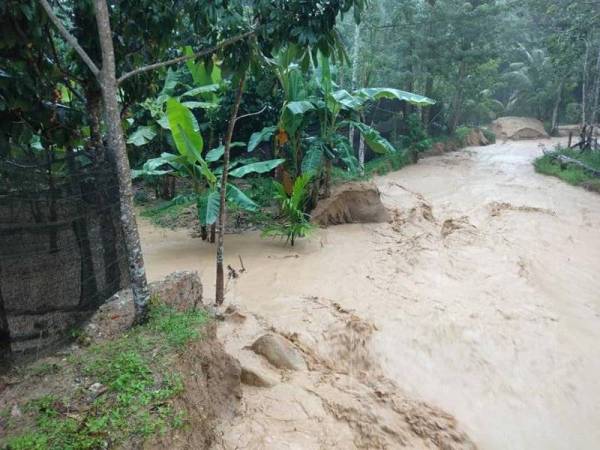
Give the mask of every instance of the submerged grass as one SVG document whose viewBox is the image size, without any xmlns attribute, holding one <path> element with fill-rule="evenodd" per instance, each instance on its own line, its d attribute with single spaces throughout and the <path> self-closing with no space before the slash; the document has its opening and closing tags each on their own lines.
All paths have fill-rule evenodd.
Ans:
<svg viewBox="0 0 600 450">
<path fill-rule="evenodd" d="M 154 204 L 154 205 L 145 207 L 141 212 L 141 216 L 149 219 L 154 224 L 161 227 L 169 228 L 173 228 L 177 226 L 179 221 L 179 217 L 195 203 L 193 199 L 185 200 L 180 202 L 168 201 L 164 201 L 158 205 Z"/>
<path fill-rule="evenodd" d="M 127 334 L 114 340 L 101 343 L 88 348 L 83 353 L 68 359 L 75 378 L 85 379 L 94 389 L 81 387 L 71 390 L 69 395 L 61 397 L 51 393 L 27 402 L 23 409 L 30 420 L 27 430 L 8 422 L 8 436 L 6 440 L 0 439 L 0 448 L 19 450 L 46 450 L 111 448 L 139 441 L 149 436 L 182 426 L 184 417 L 182 412 L 174 410 L 172 399 L 184 390 L 181 376 L 169 368 L 173 354 L 185 347 L 188 343 L 199 338 L 203 325 L 209 320 L 203 311 L 179 312 L 158 302 L 153 302 L 148 323 L 133 329 Z M 9 416 L 8 411 L 3 411 L 4 416 Z"/>
<path fill-rule="evenodd" d="M 545 154 L 534 161 L 534 166 L 537 172 L 548 175 L 555 176 L 572 185 L 581 186 L 600 192 L 600 180 L 592 176 L 581 167 L 573 165 L 562 165 L 555 161 L 555 156 L 562 155 L 578 160 L 595 169 L 600 170 L 600 152 L 592 151 L 582 152 L 578 150 L 571 149 L 558 148 L 554 152 Z"/>
</svg>

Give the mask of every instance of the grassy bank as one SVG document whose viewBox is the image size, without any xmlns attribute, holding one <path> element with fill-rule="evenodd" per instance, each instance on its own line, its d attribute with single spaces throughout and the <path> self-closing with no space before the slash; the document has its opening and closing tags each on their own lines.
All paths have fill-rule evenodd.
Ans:
<svg viewBox="0 0 600 450">
<path fill-rule="evenodd" d="M 13 389 L 24 390 L 17 404 L 0 412 L 0 425 L 4 432 L 0 440 L 0 447 L 13 450 L 84 449 L 127 447 L 138 445 L 150 436 L 183 426 L 185 419 L 185 412 L 176 410 L 173 401 L 184 389 L 181 376 L 171 368 L 173 357 L 191 341 L 199 338 L 208 319 L 204 311 L 180 312 L 156 302 L 152 306 L 149 322 L 115 339 L 93 345 L 62 360 L 46 361 L 21 369 L 18 375 L 22 380 Z"/>
<path fill-rule="evenodd" d="M 572 185 L 580 186 L 593 191 L 600 192 L 600 178 L 593 176 L 583 168 L 572 164 L 561 164 L 556 160 L 556 156 L 563 155 L 579 161 L 596 170 L 600 170 L 600 152 L 581 152 L 577 150 L 560 148 L 553 152 L 544 155 L 538 158 L 534 161 L 534 165 L 537 172 L 548 175 L 555 176 Z"/>
</svg>

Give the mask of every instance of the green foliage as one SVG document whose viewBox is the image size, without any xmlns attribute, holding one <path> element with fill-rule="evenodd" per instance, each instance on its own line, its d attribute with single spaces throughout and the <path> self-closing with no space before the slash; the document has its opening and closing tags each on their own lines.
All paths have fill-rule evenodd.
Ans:
<svg viewBox="0 0 600 450">
<path fill-rule="evenodd" d="M 492 144 L 496 142 L 496 134 L 489 129 L 490 128 L 482 127 L 484 128 L 480 128 L 480 129 L 487 140 Z"/>
<path fill-rule="evenodd" d="M 255 203 L 261 207 L 266 207 L 270 206 L 275 198 L 275 184 L 273 179 L 269 177 L 253 177 L 247 179 L 250 185 L 249 189 L 247 191 L 249 196 Z"/>
<path fill-rule="evenodd" d="M 431 148 L 432 143 L 422 122 L 417 114 L 410 114 L 407 119 L 407 130 L 406 137 L 405 135 L 403 141 L 404 146 L 412 151 L 421 152 Z"/>
<path fill-rule="evenodd" d="M 310 181 L 310 174 L 305 174 L 296 178 L 291 195 L 287 194 L 284 187 L 281 183 L 274 181 L 276 192 L 275 198 L 280 202 L 280 207 L 281 217 L 275 222 L 265 227 L 262 234 L 264 236 L 270 236 L 285 237 L 287 242 L 294 246 L 295 240 L 299 237 L 305 237 L 312 231 L 314 227 L 310 222 L 310 216 L 304 212 L 305 203 L 309 192 L 308 188 Z"/>
<path fill-rule="evenodd" d="M 534 166 L 537 172 L 558 177 L 568 183 L 574 185 L 581 185 L 589 182 L 593 183 L 598 179 L 593 177 L 582 168 L 574 165 L 568 165 L 563 167 L 554 160 L 555 155 L 564 155 L 574 159 L 578 160 L 595 169 L 600 171 L 600 153 L 596 152 L 583 152 L 576 150 L 559 148 L 555 151 L 544 155 L 538 158 L 534 162 Z"/>
<path fill-rule="evenodd" d="M 470 127 L 464 126 L 460 126 L 462 127 L 458 127 L 455 131 L 455 135 L 457 139 L 462 146 L 466 145 L 466 140 L 472 130 Z"/>
<path fill-rule="evenodd" d="M 7 443 L 9 449 L 77 450 L 118 447 L 176 427 L 182 426 L 182 412 L 174 410 L 171 400 L 182 392 L 184 388 L 180 375 L 169 370 L 169 355 L 200 337 L 201 327 L 209 320 L 203 311 L 178 312 L 154 299 L 152 304 L 148 323 L 117 339 L 96 345 L 74 360 L 75 367 L 83 376 L 100 383 L 106 388 L 106 392 L 98 394 L 87 413 L 83 416 L 74 413 L 68 414 L 70 403 L 78 401 L 77 395 L 87 395 L 75 393 L 73 398 L 58 398 L 52 395 L 47 395 L 27 403 L 26 412 L 34 416 L 35 424 L 31 430 L 8 438 Z"/>
</svg>

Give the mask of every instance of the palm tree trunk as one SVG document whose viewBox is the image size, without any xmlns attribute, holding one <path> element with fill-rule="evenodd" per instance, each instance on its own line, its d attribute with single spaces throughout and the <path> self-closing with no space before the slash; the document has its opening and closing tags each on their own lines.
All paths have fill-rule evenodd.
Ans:
<svg viewBox="0 0 600 450">
<path fill-rule="evenodd" d="M 217 245 L 216 268 L 216 286 L 215 301 L 217 305 L 221 305 L 224 300 L 224 237 L 226 214 L 226 195 L 231 143 L 236 120 L 243 92 L 246 73 L 241 74 L 235 101 L 231 114 L 226 137 L 223 161 L 223 171 L 221 179 L 220 204 L 220 208 L 219 217 L 217 225 Z"/>
<path fill-rule="evenodd" d="M 94 4 L 100 44 L 102 55 L 102 69 L 98 75 L 102 91 L 108 146 L 116 165 L 120 197 L 121 224 L 127 253 L 130 280 L 135 308 L 135 323 L 141 323 L 146 320 L 149 294 L 140 240 L 134 212 L 131 174 L 121 122 L 118 98 L 114 51 L 111 32 L 108 8 L 105 0 L 95 0 Z"/>
</svg>

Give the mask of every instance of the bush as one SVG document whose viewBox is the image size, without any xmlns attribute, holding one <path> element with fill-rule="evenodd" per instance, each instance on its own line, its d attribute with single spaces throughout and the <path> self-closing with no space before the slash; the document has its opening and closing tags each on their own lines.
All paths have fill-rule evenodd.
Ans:
<svg viewBox="0 0 600 450">
<path fill-rule="evenodd" d="M 492 144 L 496 142 L 496 134 L 489 129 L 484 127 L 479 129 L 481 130 L 481 131 L 487 140 Z"/>
</svg>

